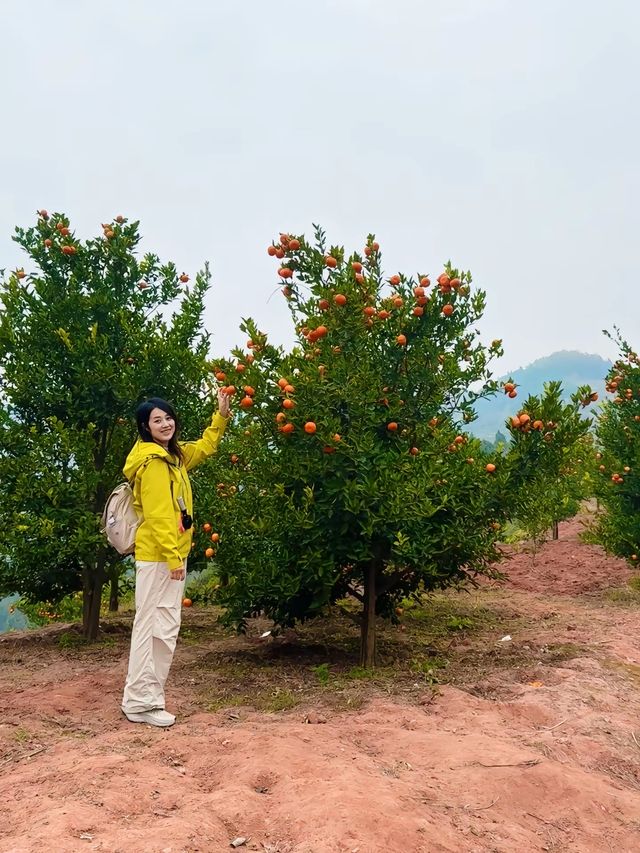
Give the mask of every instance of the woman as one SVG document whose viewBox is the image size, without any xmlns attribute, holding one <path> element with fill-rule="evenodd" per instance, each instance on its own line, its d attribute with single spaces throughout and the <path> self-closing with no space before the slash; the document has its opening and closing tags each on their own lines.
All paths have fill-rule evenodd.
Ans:
<svg viewBox="0 0 640 853">
<path fill-rule="evenodd" d="M 136 566 L 135 617 L 132 633 L 128 673 L 121 708 L 129 720 L 165 727 L 175 723 L 175 717 L 165 710 L 164 688 L 172 661 L 180 626 L 187 557 L 190 553 L 192 536 L 192 492 L 187 472 L 216 451 L 230 416 L 229 396 L 220 391 L 218 395 L 219 411 L 214 414 L 210 425 L 198 441 L 178 443 L 179 425 L 174 408 L 164 400 L 153 398 L 141 404 L 135 412 L 139 436 L 125 463 L 124 474 L 132 485 L 135 509 L 142 520 L 136 534 L 135 549 Z"/>
</svg>

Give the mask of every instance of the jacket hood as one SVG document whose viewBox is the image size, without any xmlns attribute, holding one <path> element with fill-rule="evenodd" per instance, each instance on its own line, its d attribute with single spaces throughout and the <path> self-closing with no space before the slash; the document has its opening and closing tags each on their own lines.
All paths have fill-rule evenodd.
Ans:
<svg viewBox="0 0 640 853">
<path fill-rule="evenodd" d="M 170 464 L 174 464 L 171 454 L 160 445 L 152 441 L 143 441 L 139 439 L 135 444 L 128 455 L 123 470 L 126 479 L 131 483 L 140 467 L 152 458 L 156 457 L 165 459 Z"/>
</svg>

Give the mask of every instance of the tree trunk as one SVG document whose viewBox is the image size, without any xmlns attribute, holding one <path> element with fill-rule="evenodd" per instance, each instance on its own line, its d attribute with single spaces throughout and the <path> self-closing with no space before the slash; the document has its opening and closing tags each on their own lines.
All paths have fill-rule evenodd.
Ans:
<svg viewBox="0 0 640 853">
<path fill-rule="evenodd" d="M 93 642 L 98 636 L 102 590 L 107 577 L 105 572 L 106 558 L 106 552 L 104 548 L 100 548 L 98 552 L 95 565 L 83 566 L 83 636 Z"/>
<path fill-rule="evenodd" d="M 114 570 L 114 574 L 111 574 L 110 581 L 109 611 L 113 612 L 117 612 L 119 608 L 119 577 L 117 571 Z"/>
<path fill-rule="evenodd" d="M 364 603 L 362 617 L 361 633 L 360 666 L 367 668 L 374 668 L 376 664 L 376 580 L 379 561 L 375 558 L 371 558 L 364 581 Z"/>
<path fill-rule="evenodd" d="M 90 641 L 94 641 L 98 636 L 102 593 L 103 587 L 107 579 L 106 569 L 107 555 L 105 547 L 101 545 L 96 552 L 95 564 L 84 564 L 82 569 L 83 581 L 83 624 L 82 628 L 83 636 Z M 94 455 L 94 460 L 96 471 L 101 472 L 104 464 L 108 434 L 108 430 L 96 431 L 96 449 Z M 96 489 L 93 502 L 93 509 L 97 516 L 101 513 L 107 496 L 105 483 L 99 482 Z"/>
<path fill-rule="evenodd" d="M 552 540 L 558 540 L 559 538 L 558 521 L 554 521 L 552 525 Z"/>
</svg>

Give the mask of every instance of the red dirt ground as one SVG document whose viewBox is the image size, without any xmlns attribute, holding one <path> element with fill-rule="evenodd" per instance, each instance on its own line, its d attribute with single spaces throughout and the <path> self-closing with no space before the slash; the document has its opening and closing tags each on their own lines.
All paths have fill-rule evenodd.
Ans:
<svg viewBox="0 0 640 853">
<path fill-rule="evenodd" d="M 362 704 L 355 710 L 331 708 L 318 690 L 290 710 L 269 713 L 237 703 L 207 711 L 198 699 L 206 660 L 255 660 L 270 668 L 269 646 L 219 633 L 207 643 L 179 645 L 168 691 L 179 722 L 167 731 L 126 723 L 118 708 L 128 652 L 126 634 L 94 650 L 73 651 L 52 640 L 52 631 L 0 640 L 0 853 L 103 851 L 107 853 L 206 853 L 228 850 L 238 836 L 248 839 L 239 849 L 283 853 L 494 853 L 548 851 L 637 853 L 640 848 L 640 600 L 626 584 L 631 574 L 624 564 L 577 540 L 578 522 L 561 525 L 559 541 L 546 543 L 538 554 L 514 553 L 504 566 L 511 579 L 503 585 L 486 585 L 463 600 L 509 621 L 490 623 L 480 635 L 462 632 L 450 644 L 452 682 L 434 687 L 414 675 L 393 690 L 385 680 L 363 685 Z M 412 654 L 412 633 L 394 633 Z M 184 626 L 200 617 L 192 611 Z M 290 690 L 297 690 L 292 668 Z M 627 589 L 616 596 L 608 588 Z"/>
</svg>

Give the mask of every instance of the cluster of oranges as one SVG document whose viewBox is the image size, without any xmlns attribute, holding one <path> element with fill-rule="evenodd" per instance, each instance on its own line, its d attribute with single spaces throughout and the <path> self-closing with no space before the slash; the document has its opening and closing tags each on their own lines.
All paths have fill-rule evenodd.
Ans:
<svg viewBox="0 0 640 853">
<path fill-rule="evenodd" d="M 392 309 L 401 309 L 404 305 L 404 298 L 397 292 L 393 292 L 389 298 L 383 302 L 383 307 L 378 311 L 371 306 L 365 307 L 364 312 L 367 317 L 367 324 L 371 325 L 375 316 L 384 321 L 388 319 L 392 316 Z M 430 281 L 428 277 L 423 277 L 413 291 L 416 303 L 412 310 L 412 314 L 417 317 L 422 317 L 424 313 L 424 306 L 428 303 L 429 298 L 426 294 L 426 288 L 430 285 Z M 405 334 L 401 333 L 396 336 L 396 341 L 397 345 L 402 347 L 407 345 L 407 338 Z M 394 275 L 389 278 L 389 283 L 394 287 L 400 286 L 401 281 L 400 275 Z"/>
<path fill-rule="evenodd" d="M 363 310 L 368 326 L 372 326 L 376 317 L 383 321 L 391 318 L 393 309 L 401 309 L 404 305 L 404 300 L 400 293 L 394 291 L 389 298 L 383 301 L 382 306 L 378 311 L 374 306 L 366 306 Z M 420 279 L 420 283 L 413 288 L 413 294 L 415 298 L 415 304 L 411 312 L 414 317 L 422 317 L 429 300 L 426 290 L 431 284 L 431 280 L 427 275 Z M 457 278 L 452 279 L 444 272 L 438 279 L 439 288 L 442 293 L 449 294 L 455 290 L 463 291 L 461 280 Z M 454 305 L 446 302 L 441 311 L 445 317 L 450 317 L 454 312 Z M 398 287 L 401 283 L 401 277 L 395 273 L 387 280 L 392 287 Z M 399 346 L 407 346 L 407 336 L 402 333 L 397 335 L 396 342 Z"/>
<path fill-rule="evenodd" d="M 295 424 L 288 419 L 288 415 L 295 408 L 296 404 L 292 396 L 295 392 L 295 387 L 290 383 L 288 379 L 282 377 L 276 382 L 283 396 L 282 405 L 283 411 L 278 412 L 275 417 L 275 420 L 278 425 L 278 430 L 285 435 L 291 435 L 296 429 Z M 303 428 L 304 432 L 308 435 L 315 435 L 317 431 L 317 425 L 313 420 L 309 420 L 304 423 Z M 335 452 L 335 445 L 341 441 L 341 436 L 336 432 L 332 437 L 333 444 L 324 446 L 323 450 L 326 454 Z"/>
<path fill-rule="evenodd" d="M 301 243 L 297 238 L 293 238 L 283 232 L 280 236 L 280 242 L 268 246 L 267 251 L 270 256 L 275 257 L 282 260 L 288 252 L 298 251 L 301 247 Z"/>
<path fill-rule="evenodd" d="M 366 325 L 371 328 L 376 317 L 381 320 L 389 319 L 392 315 L 390 308 L 401 308 L 404 303 L 402 296 L 396 292 L 378 309 L 370 304 L 363 309 Z M 267 247 L 268 254 L 281 260 L 293 251 L 297 251 L 301 246 L 301 241 L 286 234 L 280 234 L 280 241 Z M 412 310 L 413 316 L 422 317 L 429 299 L 425 292 L 432 282 L 425 275 L 414 289 L 416 303 Z M 450 294 L 456 291 L 466 295 L 469 291 L 458 277 L 451 278 L 447 273 L 442 273 L 437 280 L 441 294 Z M 356 282 L 361 285 L 366 285 L 363 263 L 356 258 L 349 263 Z M 294 277 L 294 266 L 292 260 L 284 260 L 283 265 L 278 269 L 278 274 L 283 281 L 287 282 Z M 320 325 L 316 329 L 306 330 L 306 336 L 311 344 L 327 334 L 326 326 Z M 375 260 L 380 248 L 378 243 L 373 241 L 364 248 L 364 255 Z M 329 253 L 323 257 L 324 265 L 330 270 L 336 270 L 340 263 L 339 259 Z M 334 293 L 332 297 L 333 304 L 343 308 L 349 301 L 344 293 Z M 446 303 L 441 310 L 445 317 L 450 317 L 455 311 L 453 303 Z M 331 300 L 322 297 L 317 304 L 321 311 L 327 311 L 331 306 Z M 401 283 L 401 277 L 395 273 L 388 280 L 392 287 L 398 287 Z M 400 346 L 407 346 L 406 334 L 399 334 L 395 342 Z M 290 298 L 292 294 L 291 288 L 286 283 L 282 290 L 286 298 Z"/>
<path fill-rule="evenodd" d="M 614 484 L 618 485 L 624 482 L 624 478 L 619 472 L 613 472 L 610 478 Z M 606 466 L 600 463 L 599 468 L 600 473 L 605 474 L 606 472 Z M 623 471 L 625 474 L 629 474 L 632 469 L 628 466 L 624 466 Z M 596 459 L 601 459 L 601 454 L 600 453 L 596 454 Z"/>
<path fill-rule="evenodd" d="M 630 388 L 626 388 L 626 389 L 618 391 L 617 396 L 614 398 L 613 403 L 620 404 L 624 402 L 630 402 L 633 398 L 633 390 Z M 617 385 L 613 385 L 613 391 L 617 390 Z M 608 387 L 607 390 L 611 390 Z"/>
<path fill-rule="evenodd" d="M 37 615 L 43 618 L 49 619 L 49 620 L 61 618 L 61 614 L 47 610 L 42 609 L 37 611 Z M 14 612 L 14 608 L 10 608 L 9 613 Z"/>
<path fill-rule="evenodd" d="M 306 338 L 309 343 L 314 344 L 319 340 L 327 336 L 329 330 L 326 325 L 322 324 L 314 329 L 310 329 L 304 326 L 301 330 L 302 335 Z M 335 297 L 342 296 L 346 303 L 346 297 L 339 294 Z M 343 303 L 336 302 L 336 304 L 341 304 Z"/>
<path fill-rule="evenodd" d="M 63 221 L 56 222 L 55 228 L 61 238 L 71 238 L 71 231 L 68 225 Z M 72 242 L 62 243 L 60 247 L 63 254 L 69 256 L 75 255 L 78 250 L 77 246 Z M 102 223 L 103 235 L 107 241 L 115 237 L 114 227 L 113 223 Z M 49 213 L 45 208 L 37 211 L 39 217 L 46 223 L 49 219 Z M 46 237 L 43 242 L 44 247 L 48 249 L 54 247 L 54 242 L 50 237 Z M 125 217 L 121 215 L 117 215 L 113 221 L 119 225 L 125 224 Z M 141 282 L 138 286 L 142 290 L 146 289 L 149 285 L 145 282 Z M 184 272 L 180 277 L 180 281 L 185 282 L 189 280 Z"/>
<path fill-rule="evenodd" d="M 467 290 L 463 287 L 461 279 L 456 277 L 452 278 L 446 273 L 442 273 L 438 278 L 437 281 L 441 293 L 446 295 L 456 291 L 460 292 L 466 296 Z"/>
<path fill-rule="evenodd" d="M 553 432 L 557 427 L 557 423 L 553 421 L 549 421 L 545 424 L 543 420 L 539 418 L 532 419 L 530 415 L 526 412 L 522 412 L 511 418 L 511 426 L 513 430 L 526 434 L 532 431 L 543 433 L 543 437 L 546 442 L 553 441 Z"/>
<path fill-rule="evenodd" d="M 503 387 L 504 393 L 511 398 L 515 398 L 517 395 L 516 384 L 512 382 L 506 382 Z"/>
<path fill-rule="evenodd" d="M 593 403 L 597 402 L 599 396 L 597 392 L 592 392 L 581 399 L 581 404 L 583 408 Z"/>
<path fill-rule="evenodd" d="M 467 440 L 465 436 L 460 434 L 456 436 L 454 440 L 448 447 L 449 452 L 456 452 L 462 448 L 466 444 Z"/>
<path fill-rule="evenodd" d="M 440 291 L 443 295 L 448 295 L 456 291 L 462 295 L 468 295 L 468 289 L 462 285 L 462 280 L 456 277 L 452 278 L 446 273 L 442 273 L 437 280 Z M 454 312 L 454 306 L 450 303 L 445 303 L 442 308 L 442 312 L 445 317 L 450 317 Z"/>
<path fill-rule="evenodd" d="M 243 395 L 240 400 L 239 406 L 244 409 L 248 409 L 252 407 L 254 403 L 255 390 L 252 386 L 244 385 L 240 390 L 233 384 L 222 385 L 221 391 L 231 397 L 235 395 L 240 391 Z M 218 382 L 223 383 L 227 381 L 227 374 L 222 369 L 215 369 L 215 377 Z M 246 365 L 242 362 L 238 362 L 235 366 L 235 371 L 240 374 L 244 373 L 246 369 Z"/>
<path fill-rule="evenodd" d="M 286 255 L 299 250 L 301 247 L 301 241 L 287 234 L 281 233 L 279 243 L 275 243 L 268 246 L 267 251 L 270 256 L 275 257 L 280 260 L 284 259 Z M 293 277 L 294 271 L 291 266 L 283 265 L 279 270 L 278 275 L 285 281 Z M 281 289 L 286 298 L 291 297 L 291 290 L 287 285 Z"/>
<path fill-rule="evenodd" d="M 365 277 L 363 273 L 363 266 L 361 262 L 356 260 L 351 263 L 351 268 L 354 274 L 354 278 L 359 285 L 365 285 L 366 281 Z"/>
<path fill-rule="evenodd" d="M 58 234 L 61 238 L 69 238 L 71 234 L 70 228 L 63 221 L 59 221 L 55 227 Z M 60 246 L 62 253 L 68 256 L 75 255 L 77 251 L 77 247 L 71 243 L 66 243 Z M 49 218 L 49 213 L 44 209 L 37 211 L 40 218 L 46 222 Z M 48 237 L 43 240 L 44 247 L 48 249 L 53 247 L 54 243 L 52 239 Z"/>
<path fill-rule="evenodd" d="M 522 432 L 528 432 L 532 429 L 538 431 L 544 430 L 545 424 L 541 419 L 532 420 L 530 415 L 525 412 L 521 412 L 521 413 L 512 417 L 511 424 L 513 428 Z M 555 428 L 555 424 L 552 422 L 548 423 L 549 428 Z"/>
<path fill-rule="evenodd" d="M 208 521 L 202 525 L 203 532 L 210 535 L 210 539 L 212 543 L 217 546 L 220 540 L 220 534 L 216 532 L 212 532 L 212 526 Z M 216 553 L 215 549 L 210 546 L 206 548 L 204 553 L 206 558 L 210 559 L 214 557 Z"/>
<path fill-rule="evenodd" d="M 233 496 L 237 491 L 237 487 L 232 484 L 228 485 L 224 483 L 218 483 L 216 487 L 217 493 L 218 498 L 227 498 Z"/>
<path fill-rule="evenodd" d="M 284 398 L 282 401 L 282 407 L 285 411 L 278 412 L 276 416 L 276 422 L 279 426 L 279 431 L 288 435 L 295 431 L 295 425 L 291 422 L 287 420 L 287 413 L 292 411 L 295 407 L 295 402 L 292 397 L 295 391 L 294 386 L 286 378 L 282 377 L 276 382 Z M 310 435 L 316 434 L 317 429 L 317 425 L 311 420 L 304 423 L 304 432 Z"/>
<path fill-rule="evenodd" d="M 285 411 L 278 412 L 275 418 L 276 422 L 279 426 L 279 431 L 287 436 L 295 431 L 295 425 L 291 422 L 287 420 L 287 412 L 291 412 L 295 407 L 295 402 L 291 396 L 295 391 L 294 387 L 286 378 L 282 377 L 276 382 L 283 396 L 282 407 Z"/>
<path fill-rule="evenodd" d="M 254 352 L 258 353 L 262 352 L 263 348 L 262 344 L 253 342 L 255 341 L 249 339 L 246 344 L 247 348 L 252 351 L 245 356 L 245 362 L 250 365 L 254 362 L 255 358 Z M 264 339 L 264 343 L 266 343 L 266 336 Z"/>
<path fill-rule="evenodd" d="M 622 483 L 624 483 L 624 477 L 618 471 L 614 471 L 611 475 L 611 481 L 615 486 L 619 486 Z M 601 463 L 598 466 L 598 470 L 602 474 L 607 474 L 607 466 L 602 464 L 602 453 L 596 453 L 596 459 Z M 624 474 L 631 474 L 631 469 L 629 465 L 625 465 L 622 470 Z M 637 556 L 633 554 L 630 559 L 637 560 Z"/>
<path fill-rule="evenodd" d="M 105 239 L 109 240 L 114 238 L 115 233 L 111 225 L 107 223 L 103 223 L 102 226 Z M 122 222 L 125 221 L 121 216 L 116 219 Z"/>
<path fill-rule="evenodd" d="M 624 383 L 628 380 L 628 374 L 633 364 L 638 364 L 640 361 L 636 353 L 632 352 L 627 355 L 628 364 L 620 360 L 614 364 L 614 370 L 613 374 L 605 386 L 607 392 L 617 394 L 613 401 L 615 404 L 632 401 L 634 394 L 632 387 L 622 387 Z"/>
<path fill-rule="evenodd" d="M 56 223 L 55 229 L 60 238 L 70 240 L 70 242 L 64 242 L 60 245 L 60 249 L 65 256 L 72 256 L 77 253 L 78 248 L 75 244 L 68 224 L 61 220 Z M 122 225 L 127 221 L 123 215 L 119 214 L 114 219 L 112 223 L 102 223 L 103 235 L 107 241 L 111 240 L 116 236 L 115 225 Z M 36 212 L 44 224 L 49 221 L 50 215 L 46 209 L 41 209 Z M 54 240 L 50 237 L 46 237 L 43 241 L 43 245 L 47 249 L 54 247 Z M 149 283 L 143 279 L 138 284 L 138 288 L 142 291 L 150 287 Z M 178 277 L 181 283 L 186 284 L 189 280 L 189 276 L 184 272 Z M 16 274 L 18 278 L 24 278 L 25 275 L 24 270 L 17 270 Z"/>
</svg>

